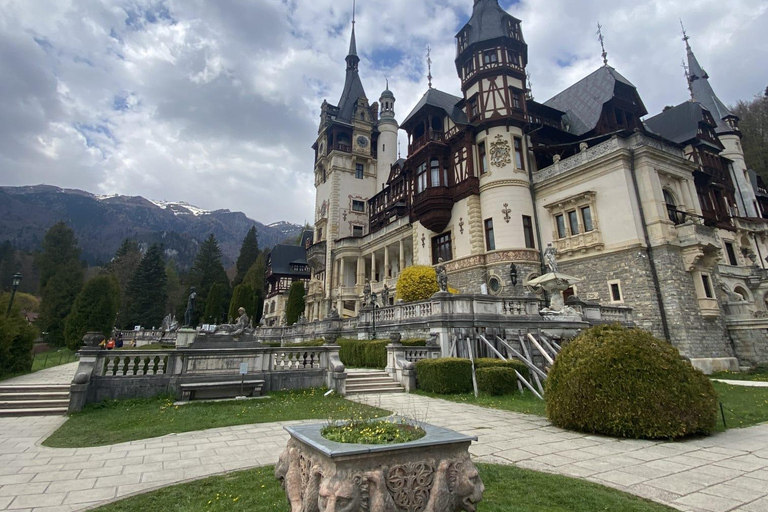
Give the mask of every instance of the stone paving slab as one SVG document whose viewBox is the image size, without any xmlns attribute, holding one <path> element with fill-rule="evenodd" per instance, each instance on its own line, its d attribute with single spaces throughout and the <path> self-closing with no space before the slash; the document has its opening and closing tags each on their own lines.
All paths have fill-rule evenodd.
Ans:
<svg viewBox="0 0 768 512">
<path fill-rule="evenodd" d="M 470 449 L 477 461 L 507 464 L 589 480 L 691 512 L 768 512 L 768 424 L 730 431 L 705 438 L 673 443 L 616 439 L 564 431 L 552 426 L 543 418 L 412 395 L 394 394 L 358 396 L 355 400 L 388 409 L 410 417 L 480 438 Z M 235 426 L 178 434 L 93 448 L 57 449 L 43 447 L 39 444 L 65 421 L 64 417 L 35 417 L 27 418 L 0 418 L 0 511 L 31 510 L 35 512 L 82 510 L 152 489 L 231 471 L 275 463 L 289 437 L 282 425 L 310 423 L 317 420 Z"/>
<path fill-rule="evenodd" d="M 69 363 L 49 368 L 32 373 L 0 381 L 0 386 L 43 384 L 70 384 L 76 372 L 79 361 Z"/>
</svg>

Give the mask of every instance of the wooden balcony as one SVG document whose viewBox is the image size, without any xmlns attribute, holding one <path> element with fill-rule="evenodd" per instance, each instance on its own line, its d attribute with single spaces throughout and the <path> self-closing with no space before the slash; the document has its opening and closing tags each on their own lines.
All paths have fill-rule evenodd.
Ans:
<svg viewBox="0 0 768 512">
<path fill-rule="evenodd" d="M 425 134 L 418 138 L 414 139 L 409 146 L 409 150 L 408 152 L 409 156 L 413 154 L 429 144 L 434 142 L 444 144 L 445 138 L 444 132 L 431 129 L 429 129 Z"/>
<path fill-rule="evenodd" d="M 413 203 L 413 215 L 428 229 L 434 232 L 438 233 L 443 231 L 451 219 L 451 214 L 454 201 L 452 191 L 447 187 L 438 186 L 440 187 L 431 187 L 414 196 Z"/>
</svg>

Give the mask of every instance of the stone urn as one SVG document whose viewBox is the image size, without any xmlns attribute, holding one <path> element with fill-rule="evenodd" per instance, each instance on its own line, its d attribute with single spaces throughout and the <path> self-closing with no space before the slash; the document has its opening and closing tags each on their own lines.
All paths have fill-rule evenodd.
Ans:
<svg viewBox="0 0 768 512">
<path fill-rule="evenodd" d="M 92 347 L 94 348 L 99 347 L 100 343 L 106 339 L 102 332 L 90 331 L 85 334 L 82 339 L 84 346 L 88 347 Z"/>
<path fill-rule="evenodd" d="M 448 429 L 426 424 L 416 425 L 426 430 L 426 435 L 418 440 L 405 443 L 382 445 L 340 443 L 325 439 L 321 434 L 323 424 L 284 427 L 291 437 L 275 468 L 275 475 L 285 491 L 292 512 L 314 511 L 321 512 L 475 512 L 484 492 L 484 486 L 476 468 L 470 459 L 468 448 L 477 438 L 464 435 Z M 404 419 L 395 417 L 396 422 Z"/>
</svg>

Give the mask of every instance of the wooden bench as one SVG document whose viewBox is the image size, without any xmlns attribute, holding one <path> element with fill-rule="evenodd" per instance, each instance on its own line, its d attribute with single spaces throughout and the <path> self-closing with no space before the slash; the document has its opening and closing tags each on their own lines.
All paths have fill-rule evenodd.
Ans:
<svg viewBox="0 0 768 512">
<path fill-rule="evenodd" d="M 260 395 L 265 380 L 231 380 L 229 381 L 188 383 L 180 384 L 181 394 L 182 394 L 181 401 L 187 401 L 205 399 L 232 398 L 239 396 L 244 396 L 251 397 Z"/>
</svg>

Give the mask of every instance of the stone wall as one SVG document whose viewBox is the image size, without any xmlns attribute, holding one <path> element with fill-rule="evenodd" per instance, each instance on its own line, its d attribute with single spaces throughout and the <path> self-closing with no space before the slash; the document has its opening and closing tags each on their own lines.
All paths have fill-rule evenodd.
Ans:
<svg viewBox="0 0 768 512">
<path fill-rule="evenodd" d="M 723 320 L 724 314 L 714 317 L 705 317 L 701 315 L 692 275 L 685 270 L 679 248 L 671 246 L 659 246 L 652 250 L 672 343 L 686 356 L 701 358 L 732 357 L 733 353 Z M 561 272 L 586 279 L 576 286 L 579 298 L 604 304 L 612 303 L 609 281 L 619 281 L 624 305 L 633 308 L 633 317 L 636 325 L 651 332 L 657 337 L 664 338 L 659 305 L 647 253 L 644 249 L 637 248 L 574 261 L 563 262 L 558 266 Z M 713 272 L 713 288 L 719 289 L 718 276 Z"/>
<path fill-rule="evenodd" d="M 739 361 L 742 366 L 754 366 L 760 364 L 768 364 L 768 319 L 752 319 L 748 320 L 737 320 L 728 322 L 729 333 L 733 342 L 734 348 Z"/>
<path fill-rule="evenodd" d="M 533 274 L 540 275 L 541 271 L 540 266 L 535 263 L 515 263 L 518 273 L 518 282 L 516 286 L 512 286 L 509 273 L 510 263 L 493 264 L 452 271 L 448 271 L 449 286 L 456 289 L 465 294 L 480 294 L 482 282 L 488 285 L 489 279 L 492 275 L 497 276 L 503 284 L 499 296 L 516 297 L 526 294 L 524 284 L 526 277 Z M 489 288 L 489 295 L 493 293 Z"/>
</svg>

